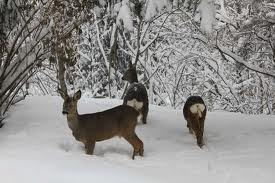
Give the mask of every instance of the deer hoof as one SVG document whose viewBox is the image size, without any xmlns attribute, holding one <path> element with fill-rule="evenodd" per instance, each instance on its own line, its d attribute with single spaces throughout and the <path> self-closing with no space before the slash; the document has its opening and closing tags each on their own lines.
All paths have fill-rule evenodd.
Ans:
<svg viewBox="0 0 275 183">
<path fill-rule="evenodd" d="M 137 151 L 135 151 L 133 152 L 132 159 L 134 160 L 136 155 L 143 156 L 144 151 L 145 150 L 141 149 Z"/>
<path fill-rule="evenodd" d="M 93 155 L 93 153 L 88 151 L 86 151 L 86 154 L 89 155 Z"/>
<path fill-rule="evenodd" d="M 202 148 L 204 144 L 205 143 L 198 143 L 198 145 L 202 150 Z"/>
<path fill-rule="evenodd" d="M 135 158 L 136 153 L 137 152 L 133 151 L 132 160 L 136 159 Z"/>
<path fill-rule="evenodd" d="M 93 151 L 85 147 L 85 151 L 87 155 L 93 155 Z"/>
<path fill-rule="evenodd" d="M 144 153 L 144 149 L 140 149 L 139 151 L 139 155 L 143 157 Z"/>
</svg>

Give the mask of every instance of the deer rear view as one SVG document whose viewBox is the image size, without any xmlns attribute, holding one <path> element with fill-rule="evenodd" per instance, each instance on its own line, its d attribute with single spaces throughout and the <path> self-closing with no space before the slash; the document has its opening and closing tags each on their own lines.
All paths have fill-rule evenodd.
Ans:
<svg viewBox="0 0 275 183">
<path fill-rule="evenodd" d="M 184 118 L 186 119 L 187 123 L 187 127 L 189 128 L 189 132 L 192 134 L 194 132 L 196 137 L 198 146 L 201 148 L 204 144 L 203 138 L 204 128 L 204 124 L 206 113 L 207 110 L 203 100 L 200 96 L 190 96 L 187 100 L 184 106 L 183 111 Z"/>
<path fill-rule="evenodd" d="M 128 105 L 134 107 L 140 113 L 143 124 L 146 124 L 147 122 L 147 117 L 149 109 L 148 95 L 146 89 L 143 84 L 139 83 L 138 82 L 136 69 L 130 62 L 130 66 L 129 68 L 124 74 L 122 78 L 122 80 L 125 80 L 129 82 L 130 84 L 123 101 L 123 105 Z"/>
<path fill-rule="evenodd" d="M 135 132 L 135 128 L 137 123 L 137 118 L 139 114 L 135 109 L 129 106 L 125 106 L 121 105 L 110 109 L 105 111 L 95 113 L 83 114 L 79 115 L 77 109 L 77 103 L 81 96 L 81 92 L 80 90 L 71 97 L 61 91 L 59 91 L 61 95 L 64 100 L 62 113 L 67 115 L 67 120 L 69 128 L 72 130 L 72 133 L 76 140 L 81 141 L 85 145 L 85 149 L 87 154 L 93 154 L 94 148 L 96 142 L 109 139 L 115 136 L 123 137 L 125 139 L 132 145 L 134 149 L 132 159 L 138 154 L 143 157 L 143 143 L 138 137 Z"/>
</svg>

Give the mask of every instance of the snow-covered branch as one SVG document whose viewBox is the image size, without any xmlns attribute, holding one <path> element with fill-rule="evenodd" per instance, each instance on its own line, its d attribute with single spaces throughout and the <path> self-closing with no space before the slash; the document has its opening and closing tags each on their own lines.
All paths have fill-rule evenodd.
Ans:
<svg viewBox="0 0 275 183">
<path fill-rule="evenodd" d="M 224 47 L 220 45 L 217 45 L 217 47 L 221 54 L 228 56 L 227 58 L 229 57 L 236 62 L 244 66 L 250 70 L 255 71 L 255 72 L 275 78 L 275 73 L 274 71 L 270 71 L 266 69 L 263 69 L 259 67 L 251 65 L 241 57 L 230 51 Z"/>
</svg>

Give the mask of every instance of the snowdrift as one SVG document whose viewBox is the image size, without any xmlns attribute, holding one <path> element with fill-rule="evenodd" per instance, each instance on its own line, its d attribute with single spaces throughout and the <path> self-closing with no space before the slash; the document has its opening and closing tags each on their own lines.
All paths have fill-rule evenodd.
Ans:
<svg viewBox="0 0 275 183">
<path fill-rule="evenodd" d="M 0 182 L 5 183 L 66 183 L 86 181 L 90 182 L 111 183 L 117 182 L 121 183 L 168 182 L 176 183 L 189 182 L 219 183 L 223 182 L 236 183 L 270 183 L 275 181 L 275 116 L 258 116 L 221 112 L 208 112 L 205 123 L 205 136 L 206 146 L 202 149 L 197 147 L 195 137 L 189 134 L 181 110 L 175 110 L 150 105 L 147 125 L 138 124 L 136 132 L 143 141 L 145 150 L 144 158 L 137 156 L 135 160 L 131 159 L 132 148 L 124 139 L 116 138 L 96 144 L 94 156 L 85 155 L 83 145 L 74 139 L 67 125 L 66 118 L 61 113 L 63 100 L 59 97 L 30 97 L 18 104 L 12 109 L 4 127 L 0 129 Z M 78 107 L 79 113 L 84 113 L 100 111 L 121 104 L 120 100 L 82 98 L 79 102 Z"/>
</svg>

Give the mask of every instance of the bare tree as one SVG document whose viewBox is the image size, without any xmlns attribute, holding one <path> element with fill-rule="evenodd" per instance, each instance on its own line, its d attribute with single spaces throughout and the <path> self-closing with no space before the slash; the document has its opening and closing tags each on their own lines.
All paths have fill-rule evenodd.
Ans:
<svg viewBox="0 0 275 183">
<path fill-rule="evenodd" d="M 11 105 L 18 101 L 26 96 L 26 92 L 21 88 L 27 81 L 37 70 L 40 66 L 42 62 L 46 59 L 48 51 L 43 45 L 44 42 L 50 34 L 48 21 L 46 21 L 47 15 L 47 10 L 51 4 L 51 0 L 44 3 L 40 1 L 19 1 L 12 0 L 8 1 L 3 1 L 0 8 L 0 21 L 1 19 L 0 28 L 0 46 L 1 44 L 0 53 L 0 122 L 5 118 L 5 114 Z M 23 91 L 20 95 L 19 91 Z"/>
</svg>

